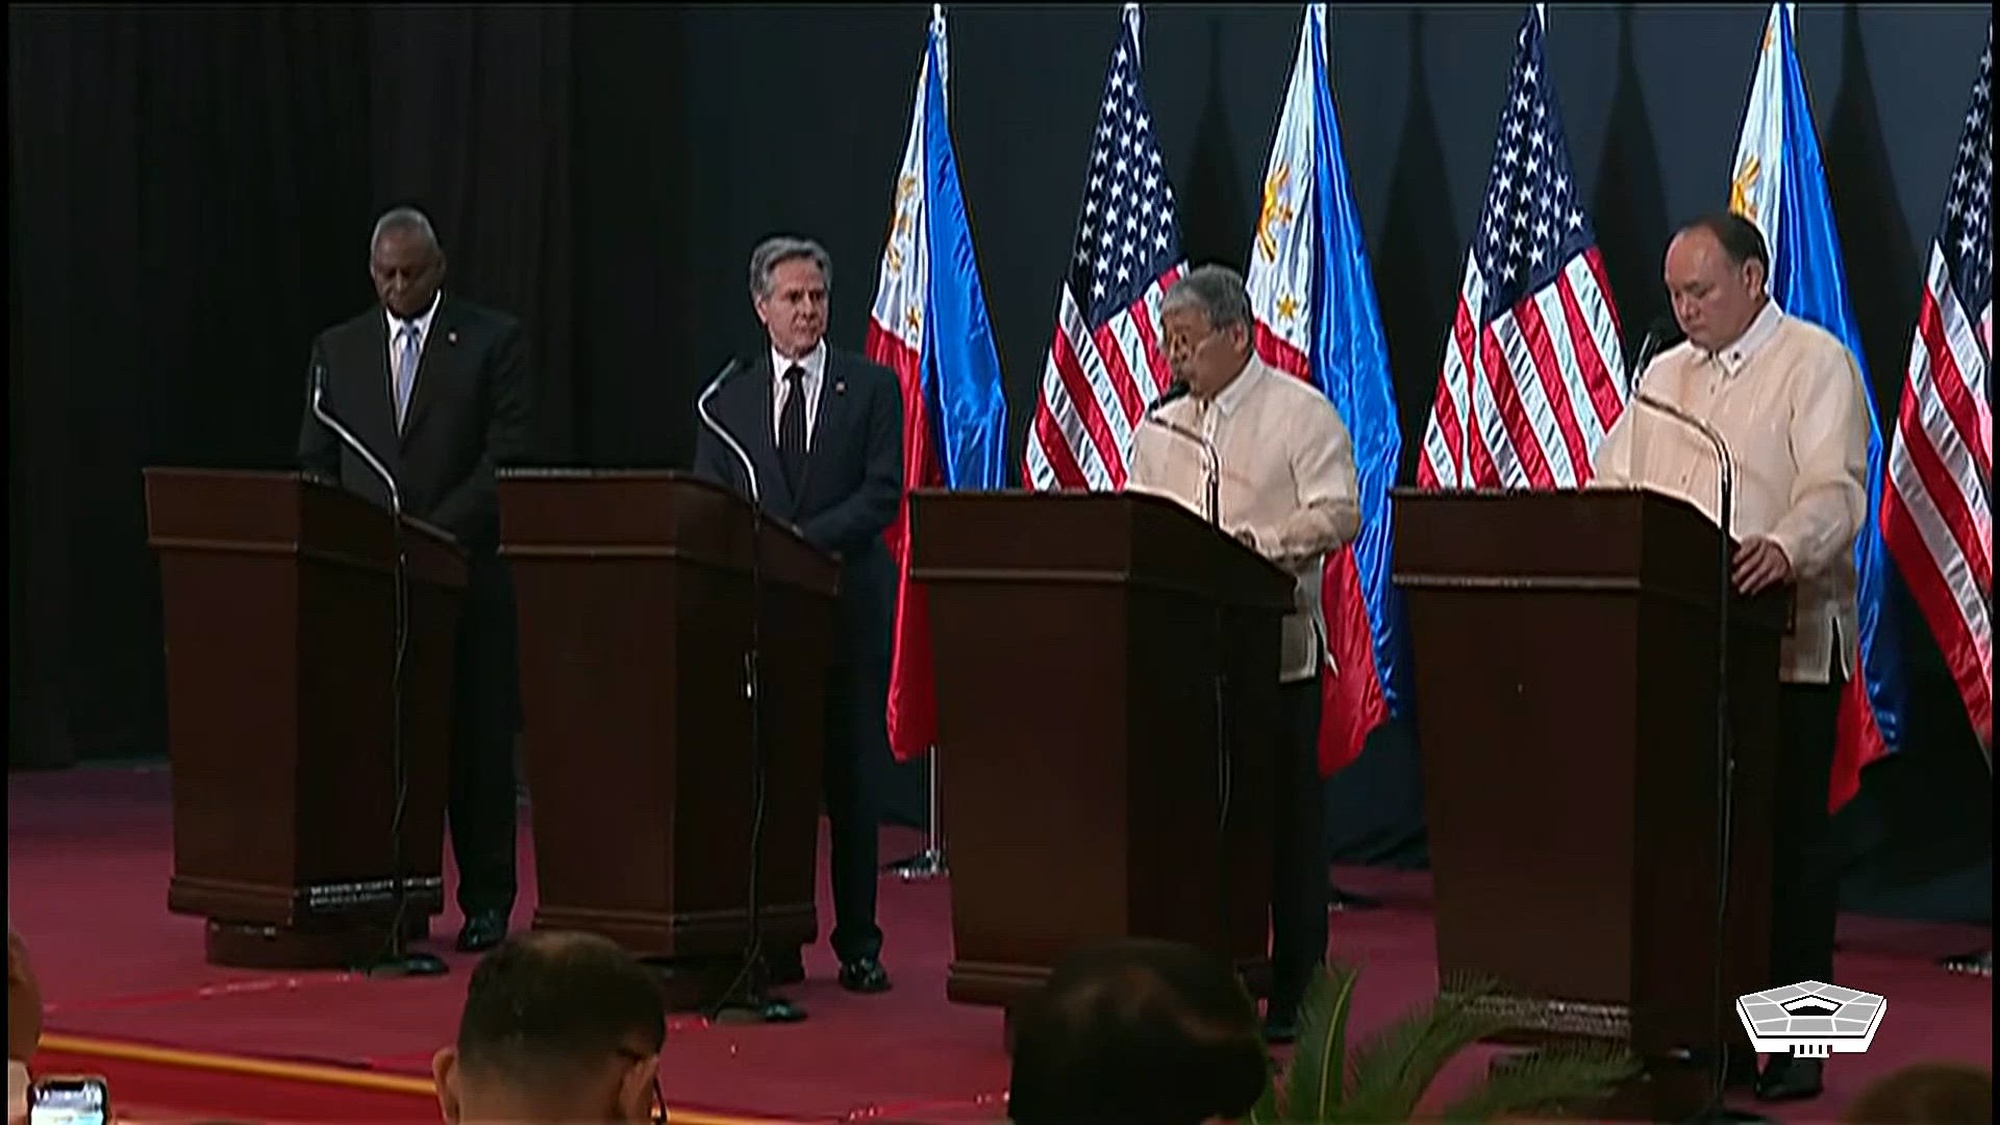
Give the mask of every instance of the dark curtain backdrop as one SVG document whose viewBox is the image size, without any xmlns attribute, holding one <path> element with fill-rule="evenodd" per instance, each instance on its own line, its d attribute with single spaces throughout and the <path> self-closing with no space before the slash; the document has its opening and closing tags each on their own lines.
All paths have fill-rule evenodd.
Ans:
<svg viewBox="0 0 2000 1125">
<path fill-rule="evenodd" d="M 426 207 L 446 244 L 452 289 L 525 318 L 535 363 L 537 458 L 545 463 L 670 466 L 689 460 L 692 395 L 729 354 L 758 341 L 745 293 L 747 250 L 765 233 L 815 234 L 835 257 L 834 342 L 859 349 L 876 276 L 928 6 L 410 7 L 203 10 L 10 7 L 10 765 L 44 766 L 165 753 L 157 573 L 144 541 L 142 466 L 288 467 L 311 335 L 371 302 L 364 257 L 372 217 L 396 202 Z M 1487 166 L 1520 6 L 1419 9 L 1411 5 L 1333 9 L 1330 72 L 1395 364 L 1409 476 Z M 1624 324 L 1634 330 L 1665 309 L 1657 265 L 1673 222 L 1722 204 L 1765 6 L 1551 6 L 1548 52 Z M 1879 407 L 1893 417 L 1926 252 L 1988 20 L 1985 7 L 1803 6 L 1797 28 Z M 1017 457 L 1032 410 L 1118 6 L 963 7 L 951 11 L 953 131 L 1007 385 Z M 1145 78 L 1193 258 L 1242 262 L 1300 19 L 1298 6 L 1170 6 L 1147 9 Z M 1853 852 L 1849 902 L 1902 912 L 1988 916 L 1992 786 L 1927 635 L 1906 611 L 1914 695 L 1906 753 L 1874 769 L 1842 827 Z M 1335 846 L 1350 860 L 1417 865 L 1425 858 L 1414 730 L 1395 724 L 1329 790 Z"/>
</svg>

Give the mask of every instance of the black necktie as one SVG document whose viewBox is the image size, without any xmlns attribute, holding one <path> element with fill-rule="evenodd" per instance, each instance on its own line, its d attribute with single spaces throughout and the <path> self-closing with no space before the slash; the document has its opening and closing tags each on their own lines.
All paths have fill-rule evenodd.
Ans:
<svg viewBox="0 0 2000 1125">
<path fill-rule="evenodd" d="M 807 453 L 805 396 L 803 386 L 804 368 L 794 365 L 785 372 L 786 397 L 780 418 L 778 435 L 781 465 L 789 486 L 795 494 L 803 476 Z"/>
</svg>

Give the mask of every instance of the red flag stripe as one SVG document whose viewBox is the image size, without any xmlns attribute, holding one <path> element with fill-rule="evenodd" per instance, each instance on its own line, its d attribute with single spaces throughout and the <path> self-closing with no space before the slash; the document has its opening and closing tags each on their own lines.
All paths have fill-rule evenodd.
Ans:
<svg viewBox="0 0 2000 1125">
<path fill-rule="evenodd" d="M 1143 397 L 1132 370 L 1126 362 L 1126 346 L 1137 343 L 1136 337 L 1130 341 L 1119 338 L 1129 331 L 1130 317 L 1118 317 L 1103 323 L 1091 335 L 1092 348 L 1105 374 L 1108 387 L 1123 415 L 1124 431 L 1128 436 L 1142 415 L 1149 397 Z"/>
<path fill-rule="evenodd" d="M 1960 337 L 1970 344 L 1971 329 L 1947 283 L 1942 294 L 1933 289 L 1921 304 L 1917 330 L 1929 361 L 1925 373 L 1931 386 L 1924 396 L 1925 406 L 1939 408 L 1956 432 L 1959 441 L 1973 456 L 1979 476 L 1990 481 L 1992 473 L 1990 458 L 1990 412 L 1987 416 L 1984 443 L 1980 440 L 1981 427 L 1978 401 L 1969 389 L 1953 343 Z M 1954 332 L 1945 327 L 1943 306 L 1946 302 L 1952 305 Z"/>
<path fill-rule="evenodd" d="M 1952 542 L 1941 553 L 1963 561 L 1977 589 L 1991 591 L 1991 567 L 1986 537 L 1991 527 L 1982 528 L 1972 506 L 1976 501 L 1947 466 L 1935 437 L 1950 441 L 1961 464 L 1969 457 L 1959 442 L 1950 440 L 1957 435 L 1924 424 L 1921 415 L 1933 412 L 1925 408 L 1938 400 L 1931 392 L 1934 382 L 1923 377 L 1923 371 L 1912 369 L 1910 393 L 1905 394 L 1899 407 L 1898 424 L 1902 458 L 1892 457 L 1891 478 L 1900 491 L 1920 491 L 1937 514 L 1939 523 Z M 1915 478 L 1916 490 L 1905 488 L 1912 474 Z"/>
<path fill-rule="evenodd" d="M 1882 530 L 1898 569 L 1932 631 L 1966 709 L 1973 728 L 1984 744 L 1991 746 L 1992 708 L 1990 617 L 1982 604 L 1977 615 L 1965 613 L 1929 544 L 1920 519 L 1911 510 L 1924 502 L 1918 496 L 1906 500 L 1898 489 L 1885 489 L 1881 514 Z M 1984 646 L 1975 628 L 1975 620 L 1985 627 Z"/>
<path fill-rule="evenodd" d="M 1588 275 L 1568 292 L 1575 308 L 1571 316 L 1572 340 L 1592 342 L 1585 356 L 1580 345 L 1580 359 L 1584 362 L 1588 395 L 1598 421 L 1597 442 L 1614 426 L 1625 406 L 1622 386 L 1616 380 L 1622 380 L 1624 372 L 1612 373 L 1595 341 L 1623 339 L 1621 323 L 1614 303 L 1605 298 L 1611 290 L 1600 250 L 1594 245 L 1583 254 L 1581 266 Z M 1589 462 L 1587 458 L 1579 482 L 1588 479 Z M 1573 261 L 1568 268 L 1573 278 L 1580 265 Z M 1571 302 L 1566 302 L 1566 310 L 1571 309 Z"/>
</svg>

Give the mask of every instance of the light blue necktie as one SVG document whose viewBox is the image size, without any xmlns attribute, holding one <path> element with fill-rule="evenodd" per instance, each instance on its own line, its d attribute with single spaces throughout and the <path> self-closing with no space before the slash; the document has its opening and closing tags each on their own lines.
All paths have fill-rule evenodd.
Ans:
<svg viewBox="0 0 2000 1125">
<path fill-rule="evenodd" d="M 416 324 L 406 323 L 400 330 L 402 345 L 399 351 L 395 383 L 397 425 L 400 430 L 404 425 L 419 361 L 419 334 Z"/>
</svg>

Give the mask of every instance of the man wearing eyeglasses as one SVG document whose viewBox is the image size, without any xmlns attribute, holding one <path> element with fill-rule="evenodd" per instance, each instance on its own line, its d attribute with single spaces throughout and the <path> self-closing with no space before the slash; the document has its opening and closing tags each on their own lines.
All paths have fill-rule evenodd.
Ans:
<svg viewBox="0 0 2000 1125">
<path fill-rule="evenodd" d="M 1329 400 L 1310 384 L 1267 366 L 1254 354 L 1250 305 L 1242 276 L 1224 267 L 1209 264 L 1192 270 L 1165 295 L 1161 307 L 1162 336 L 1174 376 L 1187 385 L 1188 394 L 1157 411 L 1164 426 L 1142 425 L 1135 434 L 1127 488 L 1169 496 L 1205 516 L 1208 492 L 1203 449 L 1185 433 L 1201 433 L 1215 449 L 1219 473 L 1217 521 L 1222 528 L 1296 577 L 1294 611 L 1283 621 L 1281 657 L 1281 773 L 1275 778 L 1272 985 L 1263 1031 L 1272 1042 L 1290 1042 L 1296 1035 L 1297 1009 L 1314 968 L 1323 962 L 1328 940 L 1328 888 L 1323 826 L 1323 792 L 1317 758 L 1322 660 L 1331 660 L 1320 599 L 1325 556 L 1354 538 L 1359 528 L 1357 477 L 1350 434 Z"/>
<path fill-rule="evenodd" d="M 538 931 L 511 937 L 479 963 L 470 981 L 456 1042 L 436 1052 L 432 1068 L 445 1122 L 449 1125 L 633 1125 L 666 1120 L 657 1072 L 666 1029 L 665 997 L 654 974 L 617 944 L 593 934 Z"/>
</svg>

